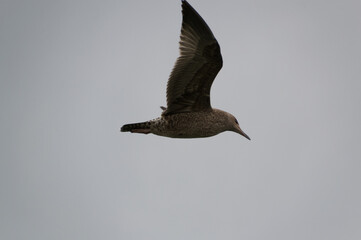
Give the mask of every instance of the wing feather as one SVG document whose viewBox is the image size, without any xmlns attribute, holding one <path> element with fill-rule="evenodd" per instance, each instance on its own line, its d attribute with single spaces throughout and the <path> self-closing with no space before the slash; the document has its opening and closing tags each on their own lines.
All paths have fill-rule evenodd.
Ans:
<svg viewBox="0 0 361 240">
<path fill-rule="evenodd" d="M 215 78 L 222 66 L 222 58 L 219 45 L 213 34 L 208 26 L 198 13 L 184 0 L 182 2 L 182 10 L 183 18 L 180 39 L 180 54 L 170 75 L 167 86 L 167 108 L 163 114 L 167 115 L 181 112 L 200 111 L 211 110 L 210 99 L 210 88 Z"/>
</svg>

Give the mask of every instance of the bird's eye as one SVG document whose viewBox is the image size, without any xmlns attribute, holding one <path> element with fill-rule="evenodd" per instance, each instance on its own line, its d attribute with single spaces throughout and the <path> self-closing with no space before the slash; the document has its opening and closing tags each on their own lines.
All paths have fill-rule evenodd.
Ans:
<svg viewBox="0 0 361 240">
<path fill-rule="evenodd" d="M 236 118 L 235 119 L 235 123 L 238 124 L 239 124 Z"/>
</svg>

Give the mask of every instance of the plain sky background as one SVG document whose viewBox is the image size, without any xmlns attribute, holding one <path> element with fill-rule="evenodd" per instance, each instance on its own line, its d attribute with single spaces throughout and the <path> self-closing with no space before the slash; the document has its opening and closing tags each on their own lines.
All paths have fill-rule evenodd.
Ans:
<svg viewBox="0 0 361 240">
<path fill-rule="evenodd" d="M 50 1 L 46 0 L 1 0 L 0 9 L 0 240 L 26 239 L 43 240 L 73 239 L 82 240 L 102 239 L 211 240 L 219 239 L 276 240 L 357 240 L 361 237 L 361 2 L 349 0 L 227 0 L 223 1 L 195 0 L 189 2 L 203 17 L 220 43 L 224 65 L 212 87 L 212 105 L 235 115 L 244 131 L 251 137 L 251 142 L 231 131 L 206 139 L 173 139 L 150 135 L 120 133 L 119 128 L 125 123 L 149 120 L 160 115 L 160 106 L 166 104 L 165 92 L 168 76 L 178 55 L 178 45 L 181 22 L 181 1 L 81 0 Z"/>
</svg>

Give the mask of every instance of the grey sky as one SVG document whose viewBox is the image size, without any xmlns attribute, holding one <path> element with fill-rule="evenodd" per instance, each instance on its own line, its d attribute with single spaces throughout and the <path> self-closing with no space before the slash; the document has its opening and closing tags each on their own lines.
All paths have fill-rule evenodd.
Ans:
<svg viewBox="0 0 361 240">
<path fill-rule="evenodd" d="M 249 240 L 270 239 L 278 240 L 361 239 L 361 126 L 361 27 L 361 1 L 283 0 L 210 1 L 202 0 L 189 1 L 207 22 L 220 44 L 225 64 L 215 81 L 212 90 L 212 105 L 230 112 L 237 118 L 243 130 L 251 137 L 252 142 L 230 131 L 208 139 L 172 139 L 149 135 L 118 133 L 122 124 L 154 118 L 160 115 L 159 105 L 166 105 L 165 90 L 168 76 L 178 55 L 178 45 L 181 22 L 181 1 L 88 1 L 2 0 L 0 10 L 0 135 L 0 239 L 168 239 L 245 239 Z"/>
</svg>

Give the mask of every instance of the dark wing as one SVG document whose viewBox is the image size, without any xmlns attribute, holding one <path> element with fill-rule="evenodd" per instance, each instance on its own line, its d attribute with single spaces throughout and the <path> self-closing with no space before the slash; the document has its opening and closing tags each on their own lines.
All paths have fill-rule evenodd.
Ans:
<svg viewBox="0 0 361 240">
<path fill-rule="evenodd" d="M 180 41 L 180 54 L 171 73 L 167 86 L 167 110 L 162 114 L 166 115 L 183 112 L 206 111 L 211 109 L 210 100 L 210 88 L 217 74 L 222 67 L 222 58 L 219 45 L 208 26 L 198 13 L 184 0 L 182 2 L 182 11 L 183 17 Z"/>
</svg>

